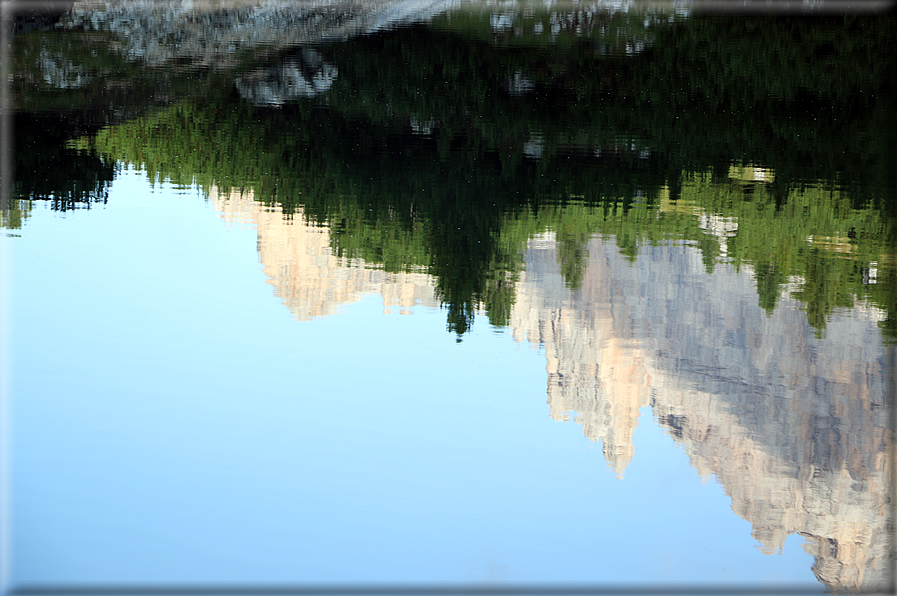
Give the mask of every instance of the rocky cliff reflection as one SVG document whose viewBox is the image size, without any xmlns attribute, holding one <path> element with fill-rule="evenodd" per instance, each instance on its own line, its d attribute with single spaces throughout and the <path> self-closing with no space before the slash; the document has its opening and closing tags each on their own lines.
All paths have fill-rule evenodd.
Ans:
<svg viewBox="0 0 897 596">
<path fill-rule="evenodd" d="M 815 336 L 797 302 L 787 299 L 769 316 L 757 305 L 751 277 L 724 265 L 708 276 L 695 248 L 677 243 L 645 248 L 634 263 L 622 257 L 611 239 L 595 238 L 589 242 L 589 264 L 579 291 L 565 289 L 557 267 L 557 246 L 547 238 L 531 243 L 512 321 L 517 336 L 546 347 L 549 403 L 553 418 L 566 419 L 573 413 L 588 437 L 602 441 L 608 462 L 620 476 L 633 455 L 632 436 L 641 408 L 650 405 L 656 418 L 685 450 L 701 476 L 714 475 L 726 489 L 735 512 L 753 525 L 753 535 L 769 554 L 783 548 L 786 537 L 795 532 L 808 539 L 807 550 L 816 557 L 814 572 L 819 580 L 835 589 L 862 590 L 883 585 L 889 578 L 891 561 L 889 488 L 892 480 L 888 364 L 876 322 L 884 315 L 874 307 L 863 306 L 834 318 L 824 339 Z"/>
<path fill-rule="evenodd" d="M 887 315 L 872 305 L 860 304 L 833 317 L 823 338 L 815 332 L 797 300 L 784 296 L 771 314 L 758 305 L 753 271 L 720 264 L 709 274 L 698 248 L 677 241 L 642 248 L 636 260 L 625 258 L 612 237 L 595 236 L 587 242 L 586 266 L 576 290 L 565 281 L 555 232 L 548 231 L 529 240 L 509 323 L 515 338 L 544 348 L 547 364 L 549 413 L 553 419 L 576 421 L 589 439 L 601 441 L 607 462 L 621 478 L 634 453 L 632 438 L 642 407 L 651 406 L 655 418 L 685 450 L 701 477 L 715 476 L 732 500 L 732 510 L 753 525 L 753 535 L 767 554 L 783 549 L 786 537 L 795 532 L 807 539 L 806 549 L 817 559 L 813 571 L 821 582 L 835 590 L 869 590 L 889 582 L 892 523 L 889 500 L 892 442 L 888 388 L 893 374 L 877 323 Z M 353 261 L 333 255 L 329 229 L 306 222 L 300 212 L 286 220 L 280 210 L 256 203 L 250 193 L 222 195 L 214 188 L 209 197 L 228 221 L 256 225 L 260 260 L 276 294 L 299 321 L 326 315 L 366 294 L 380 293 L 386 307 L 439 306 L 432 277 L 424 272 L 388 273 L 357 259 Z"/>
<path fill-rule="evenodd" d="M 359 259 L 350 259 L 333 255 L 329 228 L 306 223 L 301 212 L 286 220 L 280 209 L 267 207 L 255 201 L 252 191 L 244 193 L 237 190 L 223 195 L 214 186 L 209 193 L 209 198 L 227 222 L 252 225 L 257 229 L 259 258 L 275 294 L 299 321 L 337 313 L 339 306 L 359 300 L 366 294 L 378 293 L 383 297 L 385 311 L 389 313 L 391 308 L 398 307 L 402 314 L 408 314 L 414 305 L 439 307 L 430 275 L 420 272 L 388 273 Z"/>
</svg>

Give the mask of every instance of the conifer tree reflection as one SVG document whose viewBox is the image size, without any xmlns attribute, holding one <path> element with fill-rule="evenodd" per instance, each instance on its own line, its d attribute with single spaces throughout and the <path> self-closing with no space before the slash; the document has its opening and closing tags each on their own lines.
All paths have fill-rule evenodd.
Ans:
<svg viewBox="0 0 897 596">
<path fill-rule="evenodd" d="M 605 217 L 558 236 L 566 248 L 559 256 L 570 287 L 578 285 L 583 240 L 595 233 L 613 234 L 622 253 L 635 260 L 643 243 L 685 238 L 699 245 L 707 272 L 722 258 L 755 267 L 760 304 L 771 310 L 790 276 L 804 277 L 807 313 L 820 331 L 831 311 L 865 295 L 888 303 L 880 284 L 863 283 L 863 268 L 878 268 L 883 281 L 892 267 L 879 257 L 894 248 L 893 203 L 875 179 L 887 160 L 878 146 L 882 102 L 892 91 L 882 64 L 860 73 L 853 66 L 857 57 L 889 45 L 892 21 L 848 21 L 821 38 L 806 21 L 794 21 L 784 29 L 778 21 L 693 18 L 653 32 L 653 44 L 632 55 L 597 53 L 594 39 L 571 40 L 567 46 L 511 44 L 507 38 L 485 39 L 475 31 L 457 32 L 448 27 L 409 27 L 320 46 L 316 53 L 339 74 L 319 97 L 301 99 L 274 109 L 253 107 L 236 90 L 189 101 L 99 135 L 102 150 L 179 182 L 251 187 L 259 200 L 281 206 L 286 214 L 297 208 L 320 224 L 334 226 L 333 247 L 338 254 L 366 259 L 392 271 L 415 266 L 433 274 L 448 312 L 448 329 L 463 335 L 480 303 L 496 325 L 505 320 L 521 246 L 506 239 L 520 215 L 550 205 L 601 205 Z M 736 221 L 737 232 L 713 231 L 713 222 L 694 222 L 697 206 L 710 217 Z M 849 228 L 852 260 L 832 258 Z M 732 169 L 733 164 L 762 164 L 749 175 Z M 646 217 L 663 196 L 670 208 Z M 753 51 L 749 64 L 737 52 Z M 572 225 L 562 217 L 550 225 Z"/>
<path fill-rule="evenodd" d="M 116 167 L 112 160 L 99 154 L 92 147 L 83 150 L 73 148 L 69 142 L 79 131 L 78 124 L 54 117 L 19 114 L 14 117 L 14 179 L 13 200 L 50 200 L 52 209 L 63 211 L 79 207 L 89 208 L 92 203 L 107 201 L 108 187 L 115 177 Z"/>
</svg>

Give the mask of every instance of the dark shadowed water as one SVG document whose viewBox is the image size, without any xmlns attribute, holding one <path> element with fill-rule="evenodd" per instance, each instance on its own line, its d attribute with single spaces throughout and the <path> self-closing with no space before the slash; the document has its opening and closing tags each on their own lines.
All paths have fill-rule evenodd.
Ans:
<svg viewBox="0 0 897 596">
<path fill-rule="evenodd" d="M 896 21 L 884 13 L 850 10 L 736 14 L 693 3 L 463 3 L 454 1 L 303 3 L 282 0 L 209 3 L 78 0 L 62 16 L 20 16 L 9 40 L 2 230 L 3 266 L 3 587 L 10 594 L 396 592 L 479 589 L 584 593 L 887 592 L 893 585 L 894 402 L 897 329 L 897 240 L 893 141 Z"/>
</svg>

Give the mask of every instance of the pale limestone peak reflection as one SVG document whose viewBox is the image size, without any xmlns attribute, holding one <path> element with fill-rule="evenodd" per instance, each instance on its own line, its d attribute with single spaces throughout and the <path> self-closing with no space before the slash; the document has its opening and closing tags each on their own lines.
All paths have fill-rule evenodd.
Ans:
<svg viewBox="0 0 897 596">
<path fill-rule="evenodd" d="M 804 548 L 815 557 L 813 571 L 821 582 L 837 590 L 868 591 L 887 582 L 893 563 L 889 495 L 892 449 L 885 350 L 877 325 L 881 310 L 867 304 L 833 315 L 824 338 L 817 337 L 797 301 L 785 294 L 771 315 L 760 309 L 750 266 L 737 270 L 724 262 L 708 275 L 696 248 L 672 244 L 644 247 L 635 263 L 620 255 L 612 239 L 593 238 L 589 244 L 588 264 L 578 291 L 568 290 L 559 271 L 557 247 L 544 235 L 529 245 L 511 320 L 515 339 L 544 347 L 548 377 L 548 402 L 552 419 L 568 420 L 572 411 L 589 439 L 601 441 L 607 462 L 620 476 L 633 455 L 632 439 L 641 407 L 650 405 L 660 426 L 682 447 L 702 477 L 715 476 L 731 499 L 733 511 L 752 524 L 752 533 L 764 553 L 780 552 L 788 536 L 796 533 L 808 540 Z"/>
<path fill-rule="evenodd" d="M 515 339 L 522 342 L 524 335 L 531 344 L 544 346 L 547 361 L 549 414 L 552 419 L 567 421 L 574 412 L 574 421 L 582 425 L 584 435 L 591 440 L 601 442 L 605 458 L 618 477 L 622 477 L 634 453 L 632 438 L 638 423 L 639 408 L 649 405 L 651 397 L 652 373 L 636 342 L 629 337 L 620 337 L 615 330 L 615 319 L 627 314 L 613 311 L 609 294 L 613 287 L 598 284 L 605 262 L 592 259 L 581 291 L 589 293 L 594 298 L 580 308 L 573 305 L 573 297 L 555 268 L 557 250 L 553 234 L 541 234 L 529 244 L 526 270 L 521 275 L 510 322 Z"/>
<path fill-rule="evenodd" d="M 402 314 L 409 314 L 415 305 L 439 307 L 432 279 L 428 274 L 413 272 L 388 273 L 360 260 L 350 260 L 332 255 L 329 228 L 308 224 L 299 208 L 291 219 L 285 219 L 280 207 L 268 207 L 255 200 L 252 190 L 235 190 L 225 194 L 213 186 L 209 191 L 209 200 L 227 222 L 252 225 L 258 233 L 257 250 L 268 283 L 274 287 L 274 293 L 299 321 L 335 314 L 340 305 L 358 301 L 366 294 L 379 293 L 383 300 L 384 312 L 388 314 L 397 306 Z"/>
</svg>

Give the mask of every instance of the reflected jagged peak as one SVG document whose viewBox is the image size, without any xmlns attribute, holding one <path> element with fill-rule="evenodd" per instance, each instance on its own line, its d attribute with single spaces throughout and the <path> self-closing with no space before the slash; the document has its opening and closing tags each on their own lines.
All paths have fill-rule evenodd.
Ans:
<svg viewBox="0 0 897 596">
<path fill-rule="evenodd" d="M 541 346 L 545 352 L 550 416 L 568 421 L 572 412 L 588 438 L 601 441 L 606 462 L 619 476 L 635 454 L 633 438 L 641 407 L 651 406 L 656 422 L 684 449 L 699 474 L 716 477 L 732 500 L 732 511 L 751 523 L 753 535 L 764 553 L 780 553 L 788 536 L 797 532 L 808 540 L 805 549 L 815 557 L 814 574 L 832 590 L 867 591 L 886 586 L 893 561 L 889 493 L 892 454 L 887 357 L 875 319 L 856 311 L 832 318 L 826 338 L 816 336 L 796 300 L 786 296 L 770 316 L 755 302 L 752 271 L 722 265 L 708 276 L 694 247 L 670 244 L 643 246 L 635 263 L 625 259 L 609 238 L 592 238 L 588 247 L 588 264 L 577 291 L 564 286 L 554 245 L 545 236 L 530 243 L 511 321 L 515 338 Z"/>
<path fill-rule="evenodd" d="M 379 293 L 382 297 L 385 314 L 398 307 L 400 314 L 410 314 L 416 305 L 434 308 L 439 306 L 432 278 L 425 273 L 412 271 L 389 273 L 359 259 L 350 259 L 335 255 L 331 247 L 331 229 L 306 221 L 301 211 L 294 213 L 291 219 L 285 219 L 281 209 L 267 207 L 256 200 L 252 191 L 220 192 L 216 186 L 209 189 L 209 199 L 227 222 L 253 225 L 258 232 L 257 251 L 268 283 L 274 287 L 274 293 L 290 311 L 295 319 L 302 321 L 337 313 L 341 306 L 357 301 L 366 295 Z"/>
</svg>

